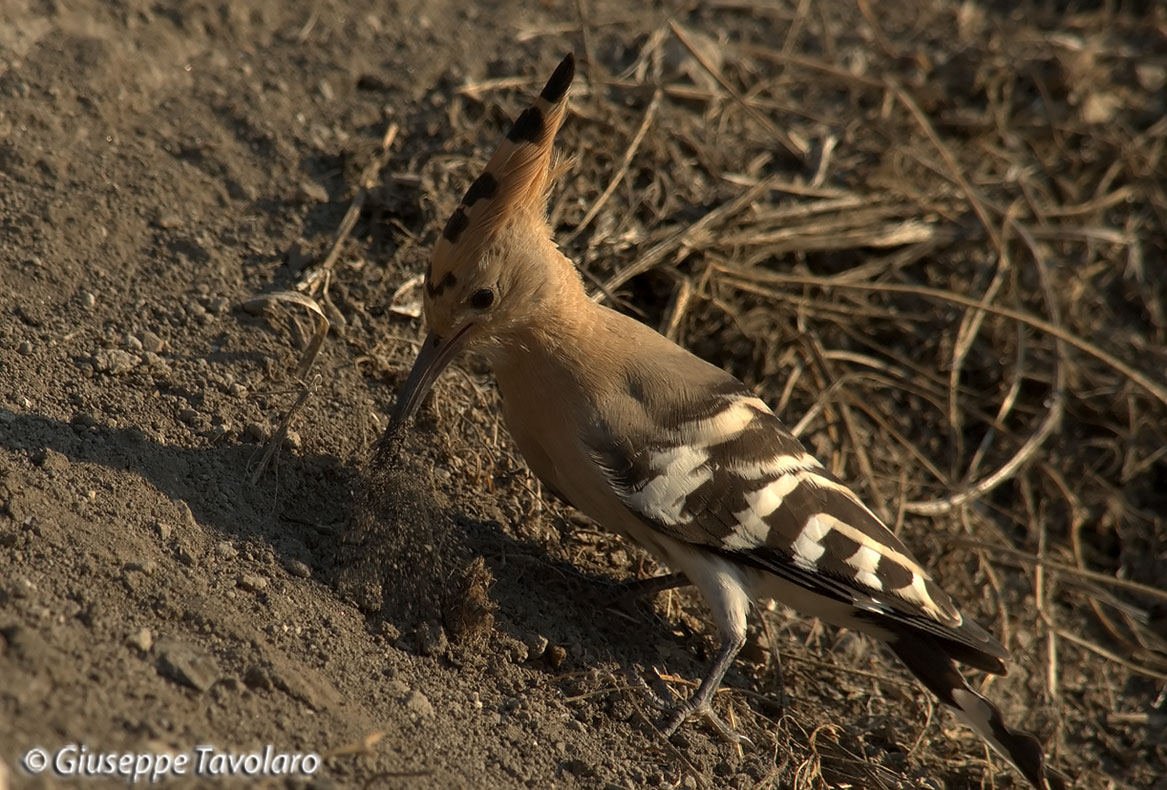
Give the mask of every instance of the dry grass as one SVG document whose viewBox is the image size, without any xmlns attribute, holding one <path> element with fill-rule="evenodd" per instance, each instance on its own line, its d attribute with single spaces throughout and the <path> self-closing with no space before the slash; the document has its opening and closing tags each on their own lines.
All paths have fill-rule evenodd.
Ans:
<svg viewBox="0 0 1167 790">
<path fill-rule="evenodd" d="M 921 555 L 946 587 L 1014 649 L 1022 680 L 996 681 L 1012 716 L 1047 738 L 1053 759 L 1087 787 L 1148 787 L 1167 767 L 1166 749 L 1149 724 L 1162 718 L 1167 684 L 1167 382 L 1167 165 L 1167 18 L 1162 10 L 1007 11 L 970 2 L 926 6 L 838 2 L 774 4 L 710 0 L 675 18 L 630 20 L 581 5 L 580 24 L 569 30 L 526 30 L 516 59 L 444 98 L 451 135 L 442 152 L 423 148 L 397 178 L 415 179 L 428 199 L 423 230 L 402 228 L 391 265 L 413 272 L 429 241 L 565 39 L 583 43 L 586 61 L 560 145 L 575 160 L 550 209 L 560 240 L 603 298 L 636 314 L 753 385 L 836 472 L 857 485 Z M 797 696 L 776 718 L 744 688 L 734 699 L 744 730 L 773 750 L 773 772 L 759 786 L 898 786 L 897 774 L 862 752 L 863 744 L 906 742 L 885 717 L 855 702 L 876 695 L 920 707 L 920 721 L 933 721 L 931 705 L 885 661 L 847 658 L 847 639 L 775 614 L 771 623 L 793 685 L 804 693 L 830 678 L 839 707 Z M 466 442 L 460 468 L 517 514 L 541 512 L 538 491 L 493 420 L 478 416 L 493 399 L 469 378 L 456 383 L 448 429 Z M 936 746 L 933 723 L 907 737 L 904 775 L 947 774 L 974 749 Z M 618 545 L 584 532 L 556 546 L 557 555 L 587 564 L 581 544 Z M 393 342 L 393 359 L 384 366 L 402 369 L 409 350 Z"/>
</svg>

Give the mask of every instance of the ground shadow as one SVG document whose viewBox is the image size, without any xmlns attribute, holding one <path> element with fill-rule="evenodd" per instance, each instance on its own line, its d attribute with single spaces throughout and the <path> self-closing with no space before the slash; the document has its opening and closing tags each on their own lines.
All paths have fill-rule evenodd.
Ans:
<svg viewBox="0 0 1167 790">
<path fill-rule="evenodd" d="M 85 418 L 70 422 L 0 410 L 0 446 L 26 455 L 33 464 L 44 464 L 47 453 L 58 453 L 76 465 L 90 463 L 140 476 L 172 501 L 186 503 L 195 521 L 229 539 L 256 540 L 269 544 L 280 560 L 305 562 L 316 577 L 364 611 L 374 632 L 386 621 L 407 633 L 419 624 L 441 618 L 458 590 L 462 569 L 475 557 L 483 557 L 494 578 L 490 594 L 498 606 L 497 627 L 521 642 L 535 633 L 569 650 L 576 659 L 604 657 L 647 666 L 660 659 L 660 643 L 675 639 L 676 627 L 642 606 L 640 622 L 630 628 L 629 614 L 616 615 L 605 607 L 619 580 L 586 571 L 550 555 L 536 542 L 521 542 L 507 535 L 498 523 L 472 518 L 437 494 L 426 464 L 405 468 L 357 467 L 335 456 L 282 454 L 257 485 L 250 480 L 263 446 L 228 442 L 208 449 L 163 445 L 135 428 L 113 428 Z M 684 671 L 700 671 L 700 653 Z"/>
<path fill-rule="evenodd" d="M 230 538 L 268 542 L 281 560 L 296 560 L 321 569 L 332 567 L 330 550 L 351 516 L 351 491 L 357 488 L 357 474 L 338 457 L 323 455 L 296 456 L 284 450 L 257 484 L 251 484 L 251 474 L 264 448 L 254 444 L 226 443 L 210 448 L 192 448 L 161 444 L 135 428 L 113 428 L 84 417 L 69 423 L 41 416 L 16 414 L 0 410 L 0 447 L 26 453 L 32 463 L 43 465 L 51 454 L 56 452 L 75 464 L 91 463 L 140 476 L 172 501 L 186 503 L 194 520 Z"/>
</svg>

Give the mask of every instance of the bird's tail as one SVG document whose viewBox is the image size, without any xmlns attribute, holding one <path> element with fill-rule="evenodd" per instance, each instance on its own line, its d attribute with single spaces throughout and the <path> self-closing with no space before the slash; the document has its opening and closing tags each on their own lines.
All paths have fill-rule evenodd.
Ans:
<svg viewBox="0 0 1167 790">
<path fill-rule="evenodd" d="M 1046 766 L 1043 749 L 1036 737 L 1027 732 L 1010 728 L 1005 722 L 1000 710 L 989 700 L 969 687 L 950 656 L 929 636 L 913 633 L 902 633 L 890 645 L 899 658 L 924 685 L 1000 754 L 1016 767 L 1037 790 L 1066 790 L 1068 783 L 1065 777 Z"/>
</svg>

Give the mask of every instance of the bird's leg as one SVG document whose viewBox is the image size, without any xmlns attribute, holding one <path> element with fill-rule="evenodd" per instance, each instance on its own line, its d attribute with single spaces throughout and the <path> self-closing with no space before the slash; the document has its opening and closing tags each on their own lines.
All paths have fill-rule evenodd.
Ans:
<svg viewBox="0 0 1167 790">
<path fill-rule="evenodd" d="M 721 646 L 708 673 L 694 694 L 689 699 L 678 704 L 670 715 L 665 719 L 663 732 L 667 736 L 671 736 L 683 722 L 695 715 L 701 716 L 712 726 L 725 741 L 732 743 L 750 743 L 748 739 L 736 732 L 721 720 L 714 712 L 711 705 L 712 699 L 728 669 L 745 643 L 745 634 L 725 634 Z"/>
<path fill-rule="evenodd" d="M 643 579 L 634 579 L 618 585 L 618 589 L 609 599 L 607 604 L 608 608 L 623 606 L 641 598 L 655 595 L 670 589 L 692 584 L 683 573 L 677 572 Z"/>
</svg>

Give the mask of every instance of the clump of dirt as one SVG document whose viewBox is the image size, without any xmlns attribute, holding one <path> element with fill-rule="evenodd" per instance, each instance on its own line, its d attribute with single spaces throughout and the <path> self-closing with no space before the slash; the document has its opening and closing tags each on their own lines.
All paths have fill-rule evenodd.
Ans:
<svg viewBox="0 0 1167 790">
<path fill-rule="evenodd" d="M 441 620 L 455 595 L 461 570 L 469 561 L 469 551 L 444 494 L 435 488 L 432 462 L 418 462 L 398 436 L 392 444 L 383 440 L 366 469 L 354 524 L 344 537 L 336 561 L 338 570 L 337 589 L 368 615 L 378 615 L 410 630 Z"/>
</svg>

